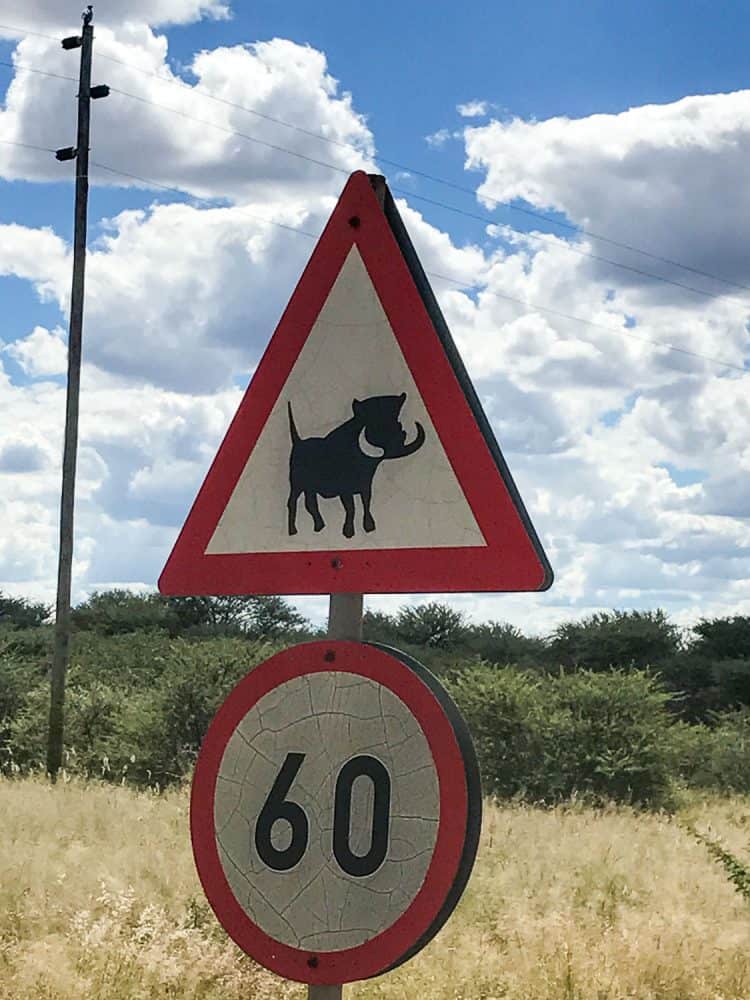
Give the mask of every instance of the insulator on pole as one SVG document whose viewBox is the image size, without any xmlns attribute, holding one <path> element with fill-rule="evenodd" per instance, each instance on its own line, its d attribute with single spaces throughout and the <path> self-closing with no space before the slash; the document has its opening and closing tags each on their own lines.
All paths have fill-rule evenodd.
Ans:
<svg viewBox="0 0 750 1000">
<path fill-rule="evenodd" d="M 98 99 L 107 97 L 110 93 L 110 89 L 108 85 L 98 85 L 90 88 L 90 97 L 93 99 Z"/>
<path fill-rule="evenodd" d="M 77 155 L 77 149 L 73 147 L 67 147 L 56 150 L 55 154 L 57 161 L 66 161 L 75 159 Z"/>
<path fill-rule="evenodd" d="M 63 39 L 61 43 L 64 50 L 72 50 L 81 47 L 82 43 L 82 37 L 77 35 L 73 36 L 69 36 Z"/>
</svg>

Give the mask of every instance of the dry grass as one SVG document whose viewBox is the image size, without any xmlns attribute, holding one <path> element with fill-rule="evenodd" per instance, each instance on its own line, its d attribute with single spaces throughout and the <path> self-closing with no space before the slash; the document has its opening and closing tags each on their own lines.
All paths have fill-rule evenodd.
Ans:
<svg viewBox="0 0 750 1000">
<path fill-rule="evenodd" d="M 596 813 L 585 809 L 542 811 L 519 807 L 488 808 L 481 854 L 468 893 L 441 935 L 415 959 L 389 976 L 345 988 L 346 998 L 372 998 L 560 1000 L 737 1000 L 750 998 L 750 907 L 728 883 L 721 869 L 675 820 L 617 810 Z M 304 989 L 284 983 L 243 958 L 218 929 L 203 900 L 192 865 L 187 833 L 187 796 L 181 792 L 159 798 L 118 788 L 69 784 L 51 788 L 41 782 L 0 782 L 0 999 L 5 1000 L 114 1000 L 302 998 Z M 728 839 L 749 834 L 750 802 L 735 800 L 700 802 L 689 807 L 696 825 L 711 823 Z"/>
<path fill-rule="evenodd" d="M 750 800 L 707 798 L 696 798 L 684 812 L 685 818 L 691 821 L 698 832 L 721 842 L 744 866 L 750 866 Z"/>
</svg>

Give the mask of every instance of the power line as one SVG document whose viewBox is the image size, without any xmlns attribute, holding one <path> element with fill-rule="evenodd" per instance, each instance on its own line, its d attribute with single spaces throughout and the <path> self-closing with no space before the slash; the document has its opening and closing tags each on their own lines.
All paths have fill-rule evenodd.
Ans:
<svg viewBox="0 0 750 1000">
<path fill-rule="evenodd" d="M 29 35 L 57 41 L 59 41 L 59 37 L 47 34 L 26 28 L 22 28 L 1 24 L 0 25 L 0 30 L 4 30 L 21 35 Z"/>
<path fill-rule="evenodd" d="M 41 70 L 37 68 L 29 66 L 25 64 L 8 62 L 0 59 L 0 66 L 47 77 L 78 83 L 78 81 L 75 77 L 59 74 L 53 72 Z"/>
<path fill-rule="evenodd" d="M 43 152 L 54 153 L 55 149 L 12 140 L 0 138 L 0 143 L 17 147 L 25 148 Z"/>
<path fill-rule="evenodd" d="M 339 167 L 326 161 L 322 161 L 301 153 L 206 119 L 199 118 L 179 109 L 171 108 L 159 102 L 127 92 L 115 87 L 110 87 L 111 92 L 162 110 L 224 133 L 300 159 L 321 167 L 345 174 L 350 172 L 348 168 Z M 562 248 L 580 256 L 588 257 L 599 262 L 712 299 L 716 298 L 719 294 L 617 261 L 592 253 L 564 242 Z M 474 213 L 398 188 L 391 188 L 396 192 L 469 218 L 489 224 L 498 225 L 497 221 L 489 217 Z M 533 239 L 559 247 L 561 244 L 552 235 L 534 234 L 527 233 L 508 227 L 515 233 L 525 239 Z M 735 299 L 745 305 L 749 305 L 745 300 Z"/>
<path fill-rule="evenodd" d="M 662 255 L 657 254 L 550 216 L 545 213 L 489 197 L 494 207 L 501 207 L 610 245 L 742 290 L 750 291 L 750 285 L 740 283 Z M 112 56 L 101 53 L 99 57 L 166 84 L 180 87 L 223 105 L 228 106 L 305 135 L 341 148 L 349 149 L 361 155 L 363 151 L 356 144 L 336 139 L 211 93 L 199 84 L 192 85 L 176 77 L 168 78 Z M 475 197 L 475 190 L 400 162 L 376 155 L 377 161 L 429 181 Z M 710 293 L 634 267 L 581 251 L 577 252 L 641 275 L 647 276 L 706 295 Z M 21 34 L 29 34 L 56 40 L 53 36 L 0 24 L 0 27 Z M 147 102 L 179 114 L 186 114 L 153 102 Z M 119 90 L 122 95 L 137 100 L 146 100 Z M 447 210 L 462 212 L 459 208 L 443 205 Z M 280 147 L 270 146 L 294 155 L 300 155 Z M 27 71 L 43 73 L 25 65 Z M 203 124 L 210 124 L 199 119 L 193 119 Z M 409 197 L 422 197 L 408 192 Z M 0 64 L 16 68 L 11 63 Z M 328 163 L 330 169 L 340 169 Z M 473 213 L 464 213 L 470 218 Z M 496 220 L 487 218 L 496 225 Z M 311 162 L 322 163 L 309 158 Z"/>
<path fill-rule="evenodd" d="M 523 306 L 532 312 L 550 314 L 566 320 L 640 341 L 662 350 L 678 353 L 746 374 L 749 370 L 744 366 L 669 343 L 642 336 L 630 330 L 599 323 L 543 305 L 535 303 L 494 290 L 485 289 L 481 294 L 511 302 Z M 91 165 L 113 174 L 137 181 L 150 188 L 160 189 L 191 198 L 196 201 L 216 209 L 215 200 L 195 195 L 186 194 L 182 189 L 172 187 L 142 176 L 123 171 L 100 162 L 92 161 Z M 236 206 L 227 206 L 229 210 L 249 217 L 266 224 L 316 240 L 318 235 L 280 222 L 256 215 Z M 468 281 L 437 272 L 427 271 L 429 277 L 448 282 L 464 289 L 470 286 Z M 30 148 L 45 152 L 54 152 L 50 149 L 22 144 L 9 140 L 0 141 L 12 145 L 26 145 Z"/>
<path fill-rule="evenodd" d="M 551 307 L 537 304 L 493 290 L 487 290 L 481 293 L 522 305 L 535 312 L 544 312 L 567 320 L 576 322 L 611 333 L 628 336 L 658 348 L 687 355 L 694 358 L 704 360 L 720 366 L 739 371 L 745 375 L 750 374 L 750 369 L 741 365 L 684 348 L 665 342 L 635 334 L 630 330 L 607 325 L 588 320 L 582 317 L 566 313 Z M 435 272 L 427 271 L 426 274 L 433 278 L 449 282 L 466 288 L 468 282 Z"/>
<path fill-rule="evenodd" d="M 115 87 L 110 87 L 110 91 L 130 99 L 155 107 L 196 123 L 212 128 L 230 135 L 265 147 L 274 151 L 279 152 L 346 175 L 350 173 L 350 168 L 339 167 L 326 161 L 322 161 L 304 154 L 233 129 L 205 119 L 201 119 L 175 108 L 171 108 L 158 102 L 127 92 Z"/>
<path fill-rule="evenodd" d="M 627 336 L 661 349 L 682 354 L 730 369 L 738 371 L 745 375 L 749 373 L 746 367 L 718 358 L 634 333 L 630 330 L 599 323 L 551 307 L 538 304 L 493 290 L 486 289 L 482 294 L 519 304 L 534 312 L 546 313 L 610 333 Z M 101 163 L 92 161 L 92 165 L 112 173 L 138 180 L 149 187 L 161 188 L 184 196 L 185 192 L 137 175 L 129 174 Z M 258 216 L 233 206 L 228 206 L 232 210 L 281 229 L 299 234 L 311 239 L 318 240 L 319 236 L 296 227 Z M 465 289 L 469 285 L 467 281 L 437 272 L 427 271 L 427 275 L 438 280 L 446 281 Z M 197 201 L 216 207 L 211 199 L 198 196 L 192 196 Z M 582 340 L 574 336 L 566 339 Z"/>
<path fill-rule="evenodd" d="M 713 292 L 642 269 L 584 250 L 565 241 L 560 242 L 556 236 L 520 231 L 511 226 L 504 226 L 488 216 L 466 211 L 457 207 L 415 193 L 402 188 L 391 186 L 391 191 L 412 199 L 424 202 L 473 220 L 508 229 L 525 240 L 535 240 L 596 261 L 619 268 L 644 277 L 663 282 L 682 289 L 713 299 L 717 298 L 721 293 Z M 725 300 L 735 301 L 747 306 L 749 302 L 738 297 L 722 295 Z"/>
<path fill-rule="evenodd" d="M 212 101 L 255 116 L 269 122 L 344 149 L 349 149 L 361 154 L 362 150 L 353 143 L 340 140 L 286 121 L 272 115 L 265 113 L 211 93 L 199 84 L 190 84 L 178 77 L 167 78 L 151 71 L 140 68 L 129 62 L 102 54 L 98 57 L 105 59 L 165 84 L 180 87 Z M 388 163 L 405 170 L 409 168 L 378 157 L 384 163 Z"/>
<path fill-rule="evenodd" d="M 211 93 L 199 84 L 192 85 L 176 77 L 167 78 L 126 61 L 100 53 L 100 57 L 168 85 L 178 86 L 218 103 L 252 115 L 302 134 L 341 148 L 349 149 L 361 155 L 362 151 L 356 144 L 339 140 L 227 99 Z M 602 235 L 534 210 L 521 207 L 510 202 L 489 198 L 495 207 L 499 206 L 511 211 L 515 211 L 545 222 L 611 245 L 731 286 L 750 291 L 750 285 L 739 283 L 669 258 Z M 394 160 L 376 154 L 377 161 L 427 180 L 476 197 L 475 190 Z"/>
<path fill-rule="evenodd" d="M 146 187 L 161 189 L 203 203 L 212 208 L 224 208 L 266 224 L 271 225 L 289 232 L 300 234 L 314 240 L 318 239 L 319 235 L 250 212 L 245 209 L 235 205 L 227 206 L 217 206 L 212 199 L 189 194 L 181 189 L 160 183 L 141 176 L 116 169 L 96 161 L 91 161 L 91 165 L 107 172 L 138 181 Z"/>
</svg>

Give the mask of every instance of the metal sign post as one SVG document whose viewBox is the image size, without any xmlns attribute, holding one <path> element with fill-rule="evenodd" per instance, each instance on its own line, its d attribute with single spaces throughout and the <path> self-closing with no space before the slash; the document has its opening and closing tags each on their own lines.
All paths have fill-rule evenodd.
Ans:
<svg viewBox="0 0 750 1000">
<path fill-rule="evenodd" d="M 341 1000 L 343 993 L 343 987 L 340 985 L 308 985 L 308 1000 Z"/>
<path fill-rule="evenodd" d="M 363 613 L 363 595 L 358 593 L 330 594 L 328 629 L 327 634 L 329 638 L 342 640 L 361 641 L 362 637 Z"/>
<path fill-rule="evenodd" d="M 332 639 L 358 641 L 362 640 L 363 610 L 363 595 L 354 593 L 330 594 L 329 607 L 328 637 Z M 343 993 L 343 985 L 318 985 L 310 984 L 308 988 L 308 1000 L 341 1000 Z"/>
</svg>

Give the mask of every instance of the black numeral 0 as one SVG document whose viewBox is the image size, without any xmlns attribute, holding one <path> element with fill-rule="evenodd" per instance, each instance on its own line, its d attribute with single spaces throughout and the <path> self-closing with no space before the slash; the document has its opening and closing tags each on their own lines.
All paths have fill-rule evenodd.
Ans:
<svg viewBox="0 0 750 1000">
<path fill-rule="evenodd" d="M 383 764 L 375 758 L 367 755 L 360 755 L 349 760 L 341 769 L 335 785 L 333 828 L 333 854 L 343 871 L 355 877 L 363 877 L 373 874 L 385 860 L 389 843 L 391 784 L 389 773 Z M 309 838 L 309 820 L 301 806 L 285 798 L 305 759 L 305 754 L 289 752 L 262 808 L 255 828 L 255 844 L 259 857 L 271 869 L 281 872 L 290 870 L 299 862 L 307 849 Z M 356 855 L 350 847 L 352 791 L 355 779 L 366 776 L 373 783 L 374 796 L 370 847 L 364 855 Z M 282 850 L 275 848 L 271 839 L 272 829 L 277 820 L 285 820 L 291 827 L 292 835 L 290 845 Z"/>
<path fill-rule="evenodd" d="M 286 871 L 294 867 L 301 859 L 307 848 L 309 836 L 309 824 L 307 816 L 301 806 L 285 799 L 287 794 L 306 756 L 301 753 L 289 753 L 273 785 L 258 817 L 255 833 L 255 846 L 262 861 L 270 868 L 276 871 Z M 291 827 L 292 835 L 290 845 L 281 851 L 272 845 L 271 834 L 273 826 L 279 820 L 285 820 Z"/>
<path fill-rule="evenodd" d="M 362 877 L 373 874 L 383 862 L 388 849 L 391 789 L 390 775 L 383 764 L 375 758 L 364 754 L 351 759 L 342 767 L 336 783 L 335 794 L 333 841 L 333 853 L 338 863 L 345 872 L 353 876 Z M 351 806 L 353 782 L 359 777 L 367 777 L 372 781 L 374 792 L 371 838 L 369 850 L 363 855 L 353 854 L 350 845 Z"/>
</svg>

